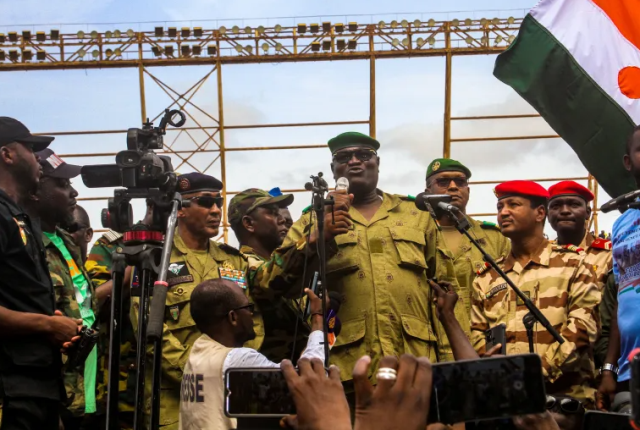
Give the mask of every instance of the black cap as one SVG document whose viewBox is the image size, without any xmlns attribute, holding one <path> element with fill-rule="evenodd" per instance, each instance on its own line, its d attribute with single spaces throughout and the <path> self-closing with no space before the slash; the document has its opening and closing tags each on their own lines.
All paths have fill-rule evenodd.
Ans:
<svg viewBox="0 0 640 430">
<path fill-rule="evenodd" d="M 70 165 L 57 156 L 52 150 L 47 148 L 36 153 L 40 160 L 40 164 L 43 169 L 43 176 L 66 179 L 71 179 L 80 175 L 82 167 L 75 165 Z"/>
<path fill-rule="evenodd" d="M 223 185 L 221 181 L 211 176 L 197 172 L 193 172 L 178 176 L 178 192 L 181 194 L 188 194 L 205 191 L 218 192 L 222 190 Z"/>
<path fill-rule="evenodd" d="M 56 138 L 49 136 L 35 136 L 31 134 L 27 127 L 18 120 L 8 117 L 0 117 L 0 147 L 16 142 L 32 145 L 31 146 L 34 152 L 43 151 Z"/>
</svg>

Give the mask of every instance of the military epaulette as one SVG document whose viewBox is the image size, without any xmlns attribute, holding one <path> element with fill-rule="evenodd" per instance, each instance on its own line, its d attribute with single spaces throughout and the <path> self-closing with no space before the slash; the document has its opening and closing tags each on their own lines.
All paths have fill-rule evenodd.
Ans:
<svg viewBox="0 0 640 430">
<path fill-rule="evenodd" d="M 232 255 L 238 256 L 241 255 L 240 251 L 236 248 L 224 243 L 218 243 L 218 246 L 220 250 L 227 254 Z"/>
<path fill-rule="evenodd" d="M 500 227 L 497 224 L 485 221 L 483 221 L 480 223 L 480 227 L 484 229 L 493 229 L 499 231 L 500 231 Z"/>
<path fill-rule="evenodd" d="M 590 248 L 600 249 L 605 250 L 611 250 L 612 248 L 612 242 L 609 240 L 598 238 L 591 243 Z"/>
<path fill-rule="evenodd" d="M 487 271 L 491 268 L 491 266 L 488 262 L 484 262 L 484 264 L 481 268 L 476 271 L 476 273 L 478 276 Z"/>
<path fill-rule="evenodd" d="M 312 205 L 310 205 L 308 206 L 302 210 L 302 214 L 305 214 L 311 211 L 312 209 Z"/>
<path fill-rule="evenodd" d="M 584 249 L 574 245 L 569 244 L 567 245 L 557 245 L 557 244 L 553 246 L 554 250 L 562 252 L 571 251 L 569 252 L 579 253 L 577 254 L 584 252 Z"/>
<path fill-rule="evenodd" d="M 122 234 L 119 233 L 112 230 L 105 232 L 102 236 L 108 243 L 112 243 L 117 241 L 122 238 Z"/>
</svg>

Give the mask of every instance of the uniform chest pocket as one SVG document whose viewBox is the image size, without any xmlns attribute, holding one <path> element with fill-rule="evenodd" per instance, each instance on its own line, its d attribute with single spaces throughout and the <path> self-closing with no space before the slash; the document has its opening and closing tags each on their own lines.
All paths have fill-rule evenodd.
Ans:
<svg viewBox="0 0 640 430">
<path fill-rule="evenodd" d="M 398 265 L 418 271 L 425 271 L 427 267 L 424 254 L 425 252 L 426 240 L 422 231 L 414 228 L 406 227 L 390 227 L 389 229 L 398 257 Z"/>
<path fill-rule="evenodd" d="M 338 251 L 327 263 L 327 273 L 336 274 L 357 270 L 359 267 L 359 259 L 357 255 L 357 249 L 358 239 L 356 233 L 352 231 L 348 233 L 337 236 L 335 240 L 338 247 Z"/>
<path fill-rule="evenodd" d="M 493 287 L 486 295 L 483 304 L 484 312 L 490 326 L 494 326 L 497 322 L 501 321 L 502 316 L 507 316 L 509 309 L 510 292 L 506 283 L 505 283 Z"/>
<path fill-rule="evenodd" d="M 170 330 L 176 330 L 188 327 L 195 326 L 195 323 L 191 317 L 190 306 L 190 299 L 193 287 L 185 287 L 180 285 L 176 285 L 168 290 L 167 295 L 165 313 L 165 322 Z"/>
</svg>

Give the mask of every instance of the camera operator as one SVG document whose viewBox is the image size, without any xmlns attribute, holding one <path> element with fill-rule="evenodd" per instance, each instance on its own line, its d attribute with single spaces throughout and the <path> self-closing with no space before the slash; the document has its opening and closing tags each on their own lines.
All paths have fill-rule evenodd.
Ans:
<svg viewBox="0 0 640 430">
<path fill-rule="evenodd" d="M 191 348 L 182 379 L 180 410 L 180 430 L 218 430 L 235 428 L 235 420 L 226 417 L 224 413 L 224 375 L 227 369 L 239 367 L 250 368 L 280 368 L 279 364 L 271 361 L 254 349 L 242 347 L 256 337 L 253 315 L 254 305 L 236 284 L 228 280 L 216 279 L 203 282 L 192 291 L 191 316 L 201 334 Z M 311 325 L 312 331 L 303 357 L 320 359 L 320 364 L 324 353 L 323 344 L 323 324 L 321 300 L 311 291 L 306 289 L 311 305 Z"/>
<path fill-rule="evenodd" d="M 569 395 L 582 401 L 586 407 L 593 406 L 595 391 L 592 387 L 595 371 L 593 359 L 593 347 L 597 334 L 597 308 L 601 297 L 592 268 L 584 262 L 584 252 L 573 246 L 552 245 L 542 234 L 547 213 L 548 191 L 536 183 L 529 181 L 510 181 L 498 185 L 495 190 L 497 198 L 498 220 L 502 233 L 511 240 L 511 252 L 506 259 L 497 260 L 501 267 L 511 279 L 532 301 L 557 329 L 566 342 L 562 345 L 556 342 L 541 324 L 533 327 L 533 339 L 535 352 L 541 356 L 547 391 L 551 395 Z M 479 274 L 475 281 L 471 315 L 472 343 L 477 351 L 483 352 L 485 348 L 485 331 L 501 323 L 506 323 L 507 345 L 507 354 L 529 353 L 527 333 L 522 318 L 529 312 L 503 279 L 487 266 Z"/>
<path fill-rule="evenodd" d="M 42 169 L 34 152 L 44 150 L 55 138 L 44 136 L 33 136 L 23 124 L 12 118 L 0 117 L 0 393 L 3 403 L 1 430 L 24 429 L 57 430 L 60 422 L 59 407 L 64 388 L 61 377 L 62 366 L 60 348 L 68 348 L 77 337 L 81 320 L 75 320 L 62 315 L 56 308 L 55 296 L 47 265 L 39 225 L 21 208 L 38 188 Z"/>
<path fill-rule="evenodd" d="M 612 232 L 613 262 L 614 274 L 618 288 L 617 299 L 612 316 L 609 346 L 602 372 L 602 381 L 598 390 L 600 398 L 599 406 L 606 409 L 611 402 L 614 392 L 624 392 L 629 391 L 630 370 L 628 358 L 631 351 L 640 346 L 640 315 L 638 311 L 640 304 L 640 298 L 636 290 L 639 281 L 640 257 L 638 250 L 640 246 L 640 209 L 629 208 L 615 221 Z M 624 168 L 630 172 L 638 188 L 640 188 L 640 126 L 637 125 L 627 141 L 626 152 L 623 159 Z"/>
<path fill-rule="evenodd" d="M 27 206 L 29 211 L 39 218 L 43 232 L 42 240 L 45 247 L 49 273 L 53 282 L 56 300 L 56 308 L 70 318 L 82 320 L 85 326 L 93 327 L 97 317 L 97 295 L 88 275 L 84 269 L 82 254 L 70 235 L 59 226 L 72 223 L 78 193 L 73 187 L 70 180 L 80 174 L 81 167 L 68 164 L 61 159 L 49 148 L 37 153 L 43 173 L 38 190 Z M 65 368 L 64 378 L 67 397 L 62 417 L 66 430 L 85 428 L 93 428 L 99 423 L 98 412 L 103 416 L 104 405 L 98 405 L 96 396 L 100 362 L 96 345 L 80 369 Z"/>
<path fill-rule="evenodd" d="M 293 194 L 281 194 L 275 197 L 265 191 L 253 188 L 235 195 L 229 204 L 228 213 L 229 223 L 240 244 L 240 251 L 247 260 L 250 273 L 269 260 L 272 254 L 282 243 L 288 231 L 280 211 L 287 208 L 294 200 Z M 253 315 L 256 337 L 245 346 L 258 350 L 270 359 L 276 361 L 292 356 L 294 339 L 298 322 L 297 303 L 291 299 L 279 298 L 272 300 L 256 300 L 252 293 L 254 288 L 250 285 L 247 296 L 257 305 Z M 308 330 L 298 326 L 297 334 L 298 340 L 309 335 Z M 296 342 L 298 356 L 305 342 Z"/>
</svg>

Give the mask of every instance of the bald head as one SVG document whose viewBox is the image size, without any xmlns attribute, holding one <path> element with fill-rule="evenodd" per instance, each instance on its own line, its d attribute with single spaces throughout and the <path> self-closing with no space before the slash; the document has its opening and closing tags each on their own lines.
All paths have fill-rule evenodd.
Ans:
<svg viewBox="0 0 640 430">
<path fill-rule="evenodd" d="M 204 332 L 225 316 L 231 310 L 244 305 L 247 300 L 244 295 L 243 290 L 234 283 L 230 281 L 221 279 L 214 279 L 205 281 L 198 285 L 194 290 L 191 296 L 191 315 L 199 330 Z"/>
<path fill-rule="evenodd" d="M 76 205 L 76 207 L 74 211 L 74 221 L 85 226 L 90 226 L 90 220 L 88 214 L 85 209 L 81 206 L 80 205 Z"/>
</svg>

